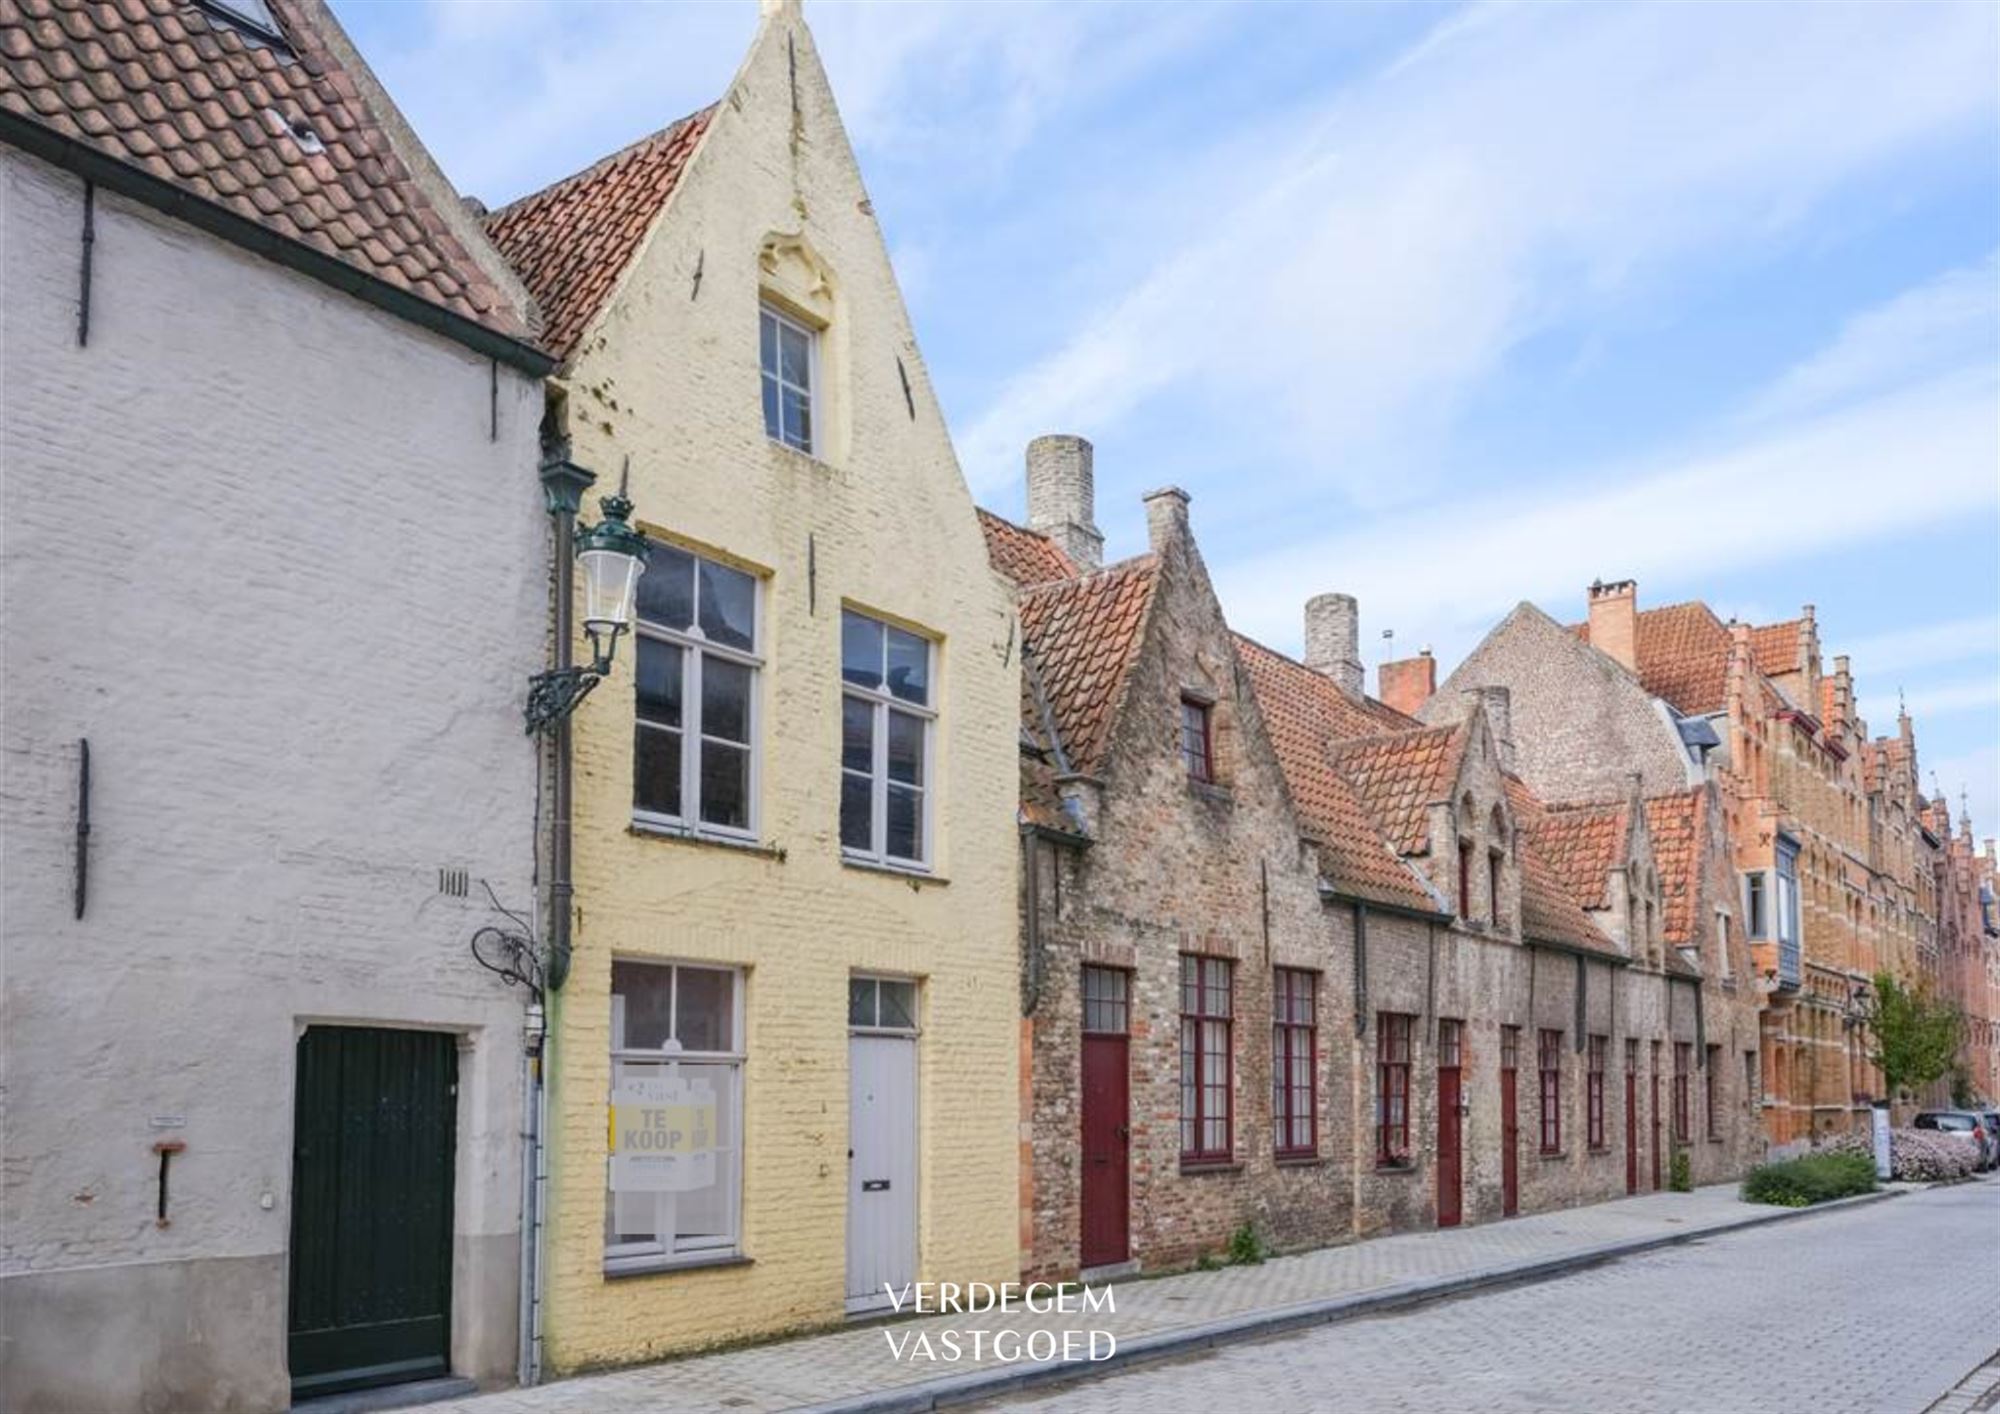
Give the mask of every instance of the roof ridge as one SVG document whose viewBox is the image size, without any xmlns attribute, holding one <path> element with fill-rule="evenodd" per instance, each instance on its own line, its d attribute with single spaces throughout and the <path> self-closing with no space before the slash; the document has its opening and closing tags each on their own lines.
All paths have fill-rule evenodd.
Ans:
<svg viewBox="0 0 2000 1414">
<path fill-rule="evenodd" d="M 718 109 L 722 100 L 717 99 L 676 119 L 659 129 L 634 140 L 583 167 L 487 212 L 483 220 L 490 223 L 528 203 L 556 193 L 561 189 L 598 173 L 617 161 L 659 142 L 670 139 L 688 124 Z"/>
</svg>

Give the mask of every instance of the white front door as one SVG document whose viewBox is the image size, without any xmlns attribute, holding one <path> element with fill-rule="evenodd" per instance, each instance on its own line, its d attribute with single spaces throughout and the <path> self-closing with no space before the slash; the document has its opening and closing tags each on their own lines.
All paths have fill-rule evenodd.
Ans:
<svg viewBox="0 0 2000 1414">
<path fill-rule="evenodd" d="M 847 1231 L 847 1311 L 852 1314 L 889 1306 L 889 1288 L 900 1290 L 915 1280 L 917 1267 L 917 1041 L 909 1035 L 853 1034 L 850 1039 L 850 1146 Z"/>
</svg>

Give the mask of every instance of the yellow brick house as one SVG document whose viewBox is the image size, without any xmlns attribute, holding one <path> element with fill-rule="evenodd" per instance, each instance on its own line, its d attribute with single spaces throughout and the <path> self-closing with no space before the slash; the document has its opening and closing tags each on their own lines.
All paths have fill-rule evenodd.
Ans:
<svg viewBox="0 0 2000 1414">
<path fill-rule="evenodd" d="M 542 1364 L 551 1372 L 624 1362 L 841 1320 L 884 1304 L 884 1289 L 913 1280 L 1002 1281 L 1016 1276 L 1016 786 L 1019 668 L 1010 589 L 987 569 L 981 532 L 834 99 L 796 4 L 767 2 L 753 46 L 719 102 L 488 218 L 489 232 L 542 306 L 544 343 L 560 357 L 545 429 L 605 482 L 624 474 L 652 555 L 614 671 L 573 715 L 573 970 L 552 1002 Z"/>
</svg>

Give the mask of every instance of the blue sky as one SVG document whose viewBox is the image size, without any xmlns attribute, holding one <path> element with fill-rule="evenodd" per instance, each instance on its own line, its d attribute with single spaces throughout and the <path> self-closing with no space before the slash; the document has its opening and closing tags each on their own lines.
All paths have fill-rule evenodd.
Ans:
<svg viewBox="0 0 2000 1414">
<path fill-rule="evenodd" d="M 1390 628 L 1399 654 L 1430 644 L 1446 668 L 1521 598 L 1574 620 L 1592 578 L 1638 578 L 1642 607 L 1696 597 L 1762 623 L 1815 603 L 1827 654 L 1850 653 L 1872 730 L 1892 731 L 1899 688 L 1917 719 L 1921 765 L 1954 799 L 1966 789 L 1982 836 L 2000 823 L 2000 57 L 2000 11 L 1989 5 L 833 5 L 807 6 L 976 496 L 1018 515 L 1021 447 L 1040 431 L 1080 432 L 1096 442 L 1099 518 L 1113 556 L 1142 546 L 1141 492 L 1170 481 L 1191 491 L 1197 533 L 1234 623 L 1280 648 L 1296 649 L 1302 600 L 1335 588 L 1359 595 L 1371 668 Z M 337 12 L 454 182 L 494 206 L 550 182 L 717 96 L 756 27 L 756 7 L 541 0 L 334 0 Z"/>
</svg>

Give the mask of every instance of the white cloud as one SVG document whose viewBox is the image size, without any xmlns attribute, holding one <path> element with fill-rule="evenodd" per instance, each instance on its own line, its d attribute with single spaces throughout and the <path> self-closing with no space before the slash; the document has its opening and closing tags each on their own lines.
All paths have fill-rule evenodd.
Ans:
<svg viewBox="0 0 2000 1414">
<path fill-rule="evenodd" d="M 1876 390 L 1971 363 L 2000 361 L 2000 254 L 1974 266 L 1951 271 L 1895 299 L 1850 318 L 1834 344 L 1791 370 L 1753 405 L 1753 416 L 1791 415 L 1835 403 L 1858 392 Z"/>
<path fill-rule="evenodd" d="M 1713 251 L 1733 255 L 1786 236 L 1830 190 L 1993 119 L 1994 12 L 1987 6 L 1663 8 L 1541 5 L 1455 15 L 1409 57 L 1306 114 L 1287 114 L 1263 131 L 1262 157 L 1234 175 L 1229 193 L 1193 182 L 1181 194 L 1182 219 L 1125 287 L 1082 314 L 1066 341 L 1010 381 L 960 437 L 963 460 L 979 492 L 1007 484 L 1027 438 L 1054 426 L 1105 433 L 1142 416 L 1185 423 L 1211 403 L 1287 477 L 1270 479 L 1269 493 L 1293 497 L 1297 483 L 1331 484 L 1380 504 L 1423 489 L 1414 465 L 1449 425 L 1462 399 L 1526 338 L 1645 288 L 1677 259 Z"/>
<path fill-rule="evenodd" d="M 1955 830 L 1962 808 L 1969 809 L 1977 838 L 1993 837 L 2000 815 L 2000 746 L 1984 745 L 1961 753 L 1930 759 L 1923 756 L 1921 738 L 1919 744 L 1919 766 L 1924 791 L 1940 790 L 1951 805 Z M 1961 791 L 1965 802 L 1961 807 Z"/>
<path fill-rule="evenodd" d="M 1857 674 L 1870 678 L 1886 677 L 1903 671 L 1977 658 L 2000 662 L 2000 616 L 1984 613 L 1850 640 L 1828 647 L 1829 654 L 1848 654 Z"/>
</svg>

